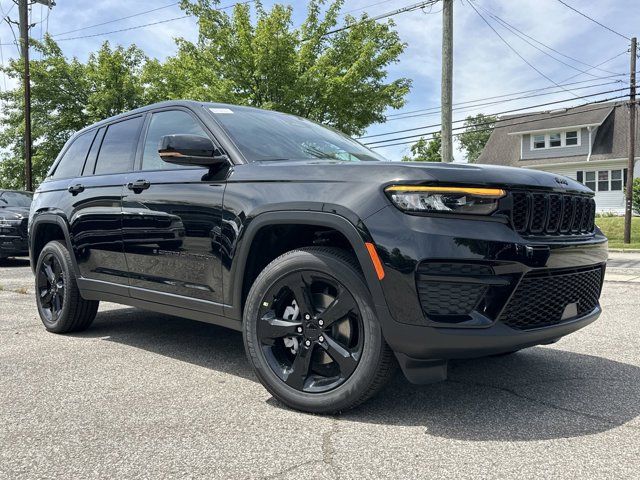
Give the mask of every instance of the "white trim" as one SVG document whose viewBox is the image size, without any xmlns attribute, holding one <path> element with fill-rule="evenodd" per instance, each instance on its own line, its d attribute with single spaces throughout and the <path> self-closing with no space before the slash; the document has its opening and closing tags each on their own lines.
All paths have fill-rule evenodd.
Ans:
<svg viewBox="0 0 640 480">
<path fill-rule="evenodd" d="M 592 127 L 590 126 L 591 127 L 587 127 L 588 131 L 588 140 L 589 144 L 588 147 L 588 151 L 587 162 L 589 162 L 592 154 Z"/>
<path fill-rule="evenodd" d="M 530 135 L 530 151 L 533 152 L 544 150 L 550 150 L 560 148 L 570 148 L 577 147 L 581 146 L 581 141 L 582 133 L 581 129 L 569 129 L 567 130 L 560 130 L 550 131 L 544 134 L 540 133 Z M 566 134 L 569 132 L 576 132 L 577 136 L 577 143 L 574 145 L 566 145 Z M 545 147 L 537 148 L 534 147 L 534 138 L 540 136 L 544 136 L 545 142 Z M 550 136 L 560 134 L 560 145 L 556 146 L 550 146 Z"/>
<path fill-rule="evenodd" d="M 609 162 L 618 162 L 622 161 L 627 162 L 627 158 L 616 158 L 614 159 L 608 159 L 592 160 L 588 162 L 584 161 L 574 162 L 568 162 L 531 165 L 517 165 L 521 168 L 536 169 L 543 169 L 549 167 L 559 167 L 563 166 L 565 167 L 572 166 L 570 167 L 582 165 L 587 166 L 592 165 L 605 164 Z M 636 161 L 640 161 L 640 157 L 636 157 Z"/>
<path fill-rule="evenodd" d="M 548 128 L 533 130 L 512 132 L 508 132 L 507 135 L 521 135 L 528 134 L 541 133 L 561 131 L 570 131 L 578 129 L 592 127 L 601 125 L 601 123 L 594 123 L 590 124 L 587 124 L 571 126 L 563 126 Z"/>
</svg>

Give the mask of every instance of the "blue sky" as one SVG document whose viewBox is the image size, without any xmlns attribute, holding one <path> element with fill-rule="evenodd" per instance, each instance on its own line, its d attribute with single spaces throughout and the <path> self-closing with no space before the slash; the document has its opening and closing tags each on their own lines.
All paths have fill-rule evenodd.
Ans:
<svg viewBox="0 0 640 480">
<path fill-rule="evenodd" d="M 625 86 L 611 78 L 598 80 L 593 77 L 628 72 L 628 41 L 573 12 L 557 0 L 475 0 L 475 4 L 509 44 L 542 73 L 558 84 L 574 76 L 569 82 L 594 81 L 564 88 L 571 89 L 593 84 L 608 84 L 569 92 L 556 88 L 552 94 L 495 105 L 474 107 L 454 112 L 454 120 L 479 112 L 493 113 L 620 88 Z M 526 64 L 482 20 L 467 1 L 456 0 L 454 8 L 454 104 L 503 94 L 553 86 L 552 82 Z M 389 70 L 390 78 L 407 77 L 413 80 L 412 90 L 402 111 L 438 108 L 440 96 L 441 5 L 437 4 L 431 9 L 419 10 L 395 16 L 394 21 L 401 38 L 408 46 L 400 61 Z M 103 0 L 96 2 L 81 0 L 59 0 L 46 21 L 46 8 L 35 5 L 32 12 L 33 36 L 38 38 L 45 29 L 54 35 L 171 4 L 173 0 Z M 176 52 L 174 37 L 195 38 L 198 29 L 193 19 L 186 18 L 140 29 L 76 40 L 59 41 L 65 53 L 83 60 L 105 40 L 124 45 L 135 43 L 151 57 L 163 58 Z M 566 0 L 564 1 L 626 36 L 635 35 L 640 24 L 640 7 L 637 0 Z M 57 38 L 96 34 L 181 16 L 183 12 L 175 5 L 146 15 L 64 35 Z M 343 10 L 358 15 L 365 11 L 372 16 L 416 3 L 418 0 L 347 0 Z M 439 113 L 417 112 L 425 115 L 392 120 L 383 125 L 372 125 L 367 133 L 376 134 L 430 125 L 439 123 Z M 491 12 L 531 37 L 557 50 L 560 54 L 541 48 L 573 67 L 562 64 L 529 45 L 495 22 L 487 12 Z M 294 23 L 299 24 L 305 16 L 306 0 L 262 0 L 266 9 L 275 3 L 292 4 L 295 12 Z M 409 145 L 377 149 L 391 159 L 398 159 L 408 151 Z M 11 0 L 0 0 L 0 7 L 13 18 L 17 18 L 17 10 Z M 13 36 L 4 21 L 0 27 L 0 43 L 12 42 Z M 592 69 L 584 64 L 595 65 L 618 54 L 623 54 L 600 67 L 611 73 Z M 4 58 L 17 55 L 15 46 L 3 45 L 2 51 Z M 585 102 L 575 99 L 546 108 L 556 108 Z M 235 0 L 221 0 L 220 6 L 230 5 Z M 458 151 L 455 158 L 462 161 L 462 154 Z M 423 132 L 430 132 L 438 128 L 426 128 Z M 409 135 L 411 132 L 382 138 Z M 619 95 L 612 93 L 595 98 Z M 589 70 L 590 75 L 579 71 Z"/>
</svg>

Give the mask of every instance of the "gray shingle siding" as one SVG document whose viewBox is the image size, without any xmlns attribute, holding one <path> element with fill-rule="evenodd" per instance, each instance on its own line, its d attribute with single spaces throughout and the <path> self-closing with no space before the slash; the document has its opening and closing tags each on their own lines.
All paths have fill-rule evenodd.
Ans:
<svg viewBox="0 0 640 480">
<path fill-rule="evenodd" d="M 549 158 L 564 157 L 572 156 L 587 155 L 589 150 L 589 136 L 587 128 L 582 128 L 580 132 L 581 138 L 581 142 L 579 146 L 559 147 L 535 150 L 531 150 L 531 134 L 526 134 L 522 135 L 522 160 Z"/>
</svg>

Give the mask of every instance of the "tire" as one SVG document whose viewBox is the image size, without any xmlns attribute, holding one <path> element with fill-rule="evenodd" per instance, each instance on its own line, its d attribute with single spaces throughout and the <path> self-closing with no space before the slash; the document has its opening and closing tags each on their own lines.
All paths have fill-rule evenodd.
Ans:
<svg viewBox="0 0 640 480">
<path fill-rule="evenodd" d="M 35 281 L 36 301 L 40 317 L 46 329 L 54 333 L 66 333 L 82 331 L 88 328 L 94 320 L 97 313 L 99 302 L 86 300 L 82 298 L 78 289 L 70 255 L 65 245 L 59 241 L 51 241 L 45 245 L 40 254 L 36 266 L 36 277 Z"/>
<path fill-rule="evenodd" d="M 372 396 L 384 386 L 394 371 L 396 364 L 393 354 L 385 341 L 373 308 L 373 303 L 357 263 L 350 254 L 340 249 L 321 247 L 310 247 L 287 252 L 270 263 L 258 276 L 249 292 L 245 305 L 243 324 L 243 336 L 247 355 L 259 380 L 272 395 L 283 403 L 295 409 L 311 413 L 334 414 L 357 406 Z M 281 331 L 273 328 L 285 328 L 289 334 L 296 323 L 295 332 L 287 337 L 277 338 Z M 308 377 L 294 375 L 298 371 L 303 372 L 306 357 Z M 288 316 L 281 313 L 284 305 L 289 305 L 289 320 L 282 320 Z M 304 298 L 300 306 L 289 303 L 291 299 Z M 296 308 L 300 309 L 294 322 L 290 311 Z M 305 318 L 305 310 L 312 310 L 310 318 Z M 306 291 L 309 308 L 304 309 Z M 297 350 L 290 345 L 296 338 Z M 309 339 L 310 346 L 304 347 Z"/>
</svg>

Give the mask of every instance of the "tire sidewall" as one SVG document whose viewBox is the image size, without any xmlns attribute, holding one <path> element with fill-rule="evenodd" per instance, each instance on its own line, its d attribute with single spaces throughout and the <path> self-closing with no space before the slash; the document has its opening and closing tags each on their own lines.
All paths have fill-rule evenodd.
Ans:
<svg viewBox="0 0 640 480">
<path fill-rule="evenodd" d="M 36 280 L 35 278 L 36 302 L 40 317 L 46 329 L 53 332 L 61 330 L 63 322 L 69 315 L 69 310 L 71 307 L 71 285 L 74 280 L 71 270 L 71 265 L 67 262 L 66 249 L 60 242 L 52 241 L 43 248 L 38 258 L 36 266 Z M 37 281 L 38 276 L 44 259 L 48 254 L 54 255 L 61 265 L 64 284 L 63 307 L 61 312 L 55 321 L 48 321 L 41 304 Z"/>
<path fill-rule="evenodd" d="M 258 377 L 270 393 L 285 403 L 302 410 L 314 412 L 338 411 L 348 408 L 367 392 L 376 374 L 384 346 L 384 342 L 380 326 L 371 306 L 370 294 L 361 275 L 348 263 L 331 254 L 298 250 L 285 254 L 268 265 L 258 277 L 250 290 L 245 306 L 243 326 L 243 335 L 247 354 Z M 307 393 L 296 390 L 284 383 L 269 366 L 262 351 L 257 335 L 257 322 L 261 301 L 273 284 L 285 276 L 300 270 L 317 271 L 332 277 L 351 293 L 357 304 L 360 311 L 364 333 L 362 354 L 355 371 L 345 382 L 328 392 L 316 393 Z"/>
</svg>

